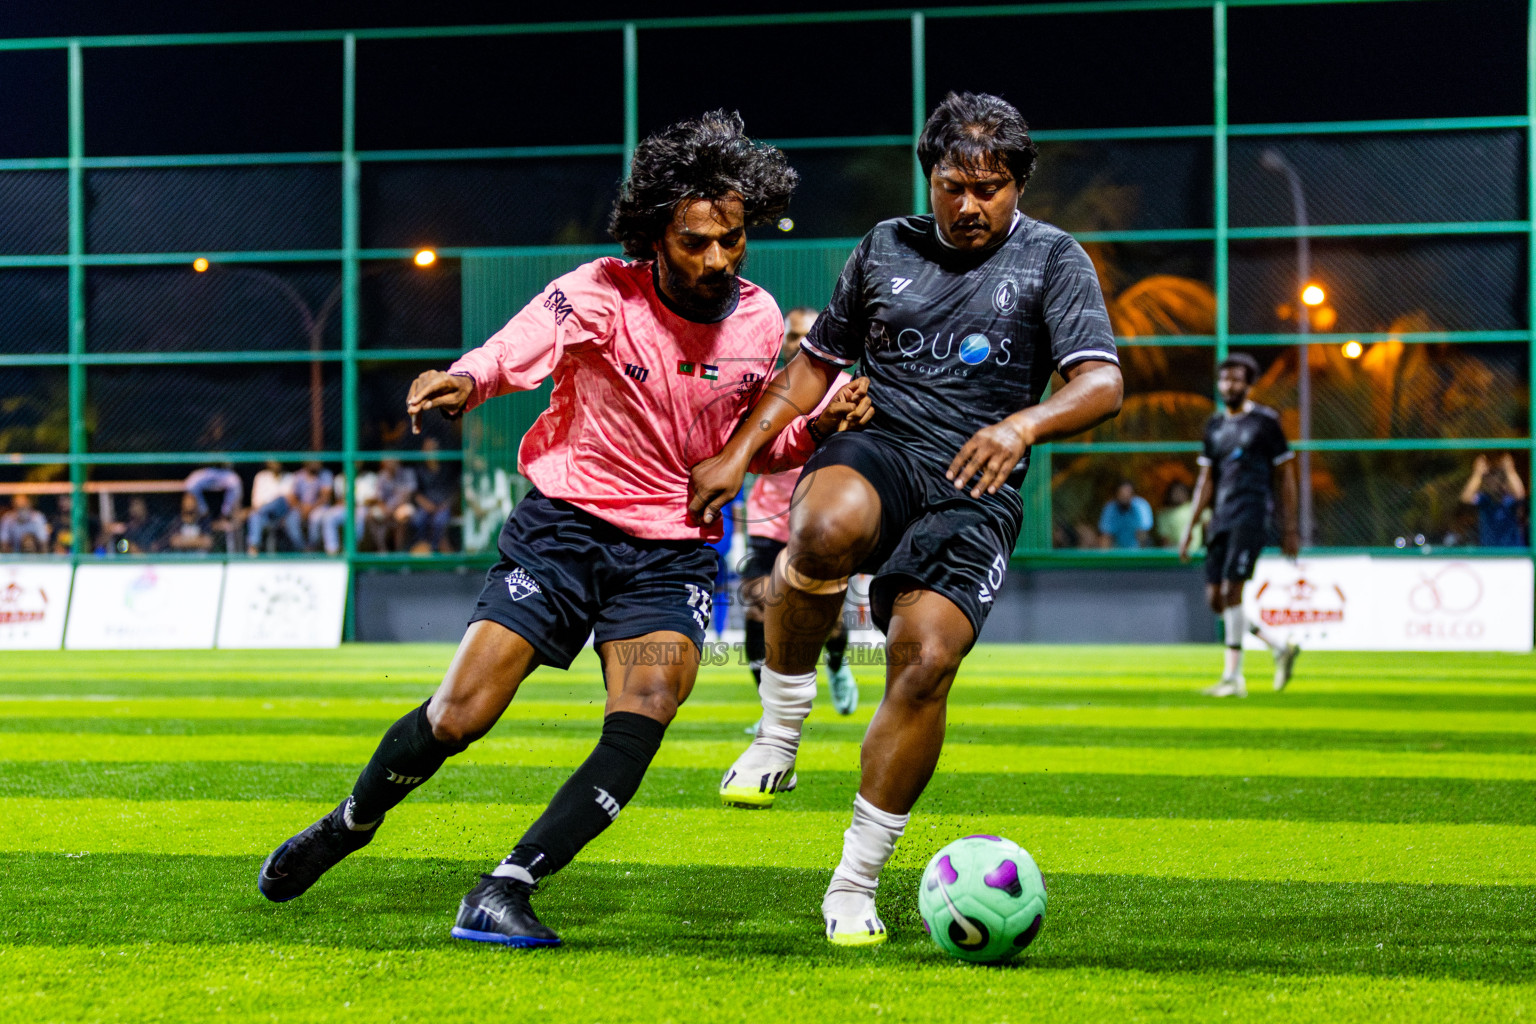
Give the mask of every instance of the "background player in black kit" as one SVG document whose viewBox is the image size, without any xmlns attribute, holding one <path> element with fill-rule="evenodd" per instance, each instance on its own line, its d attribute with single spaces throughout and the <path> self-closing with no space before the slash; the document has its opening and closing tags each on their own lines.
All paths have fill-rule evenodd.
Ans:
<svg viewBox="0 0 1536 1024">
<path fill-rule="evenodd" d="M 1242 603 L 1243 586 L 1253 575 L 1255 563 L 1266 541 L 1268 517 L 1274 493 L 1273 476 L 1280 475 L 1278 522 L 1282 551 L 1293 559 L 1299 551 L 1296 468 L 1276 410 L 1249 401 L 1248 393 L 1258 375 L 1258 363 L 1241 352 L 1224 359 L 1218 366 L 1218 391 L 1225 408 L 1212 416 L 1206 426 L 1192 514 L 1180 545 L 1180 560 L 1187 560 L 1193 527 L 1206 507 L 1214 503 L 1213 517 L 1207 529 L 1206 592 L 1211 611 L 1223 618 L 1226 649 L 1222 678 L 1203 693 L 1219 697 L 1246 697 L 1246 684 L 1242 672 L 1242 640 L 1250 631 L 1270 647 L 1274 656 L 1274 687 L 1278 692 L 1288 684 L 1299 647 L 1272 635 L 1257 622 L 1246 623 Z"/>
<path fill-rule="evenodd" d="M 1018 214 L 1018 198 L 1035 164 L 1036 150 L 1020 112 L 994 95 L 950 94 L 929 118 L 917 146 L 934 214 L 885 221 L 866 236 L 849 259 L 830 301 L 792 362 L 717 457 L 694 467 L 692 509 L 708 521 L 736 493 L 751 456 L 795 416 L 819 402 L 840 369 L 861 362 L 877 415 L 861 438 L 833 436 L 810 458 L 795 493 L 788 548 L 778 558 L 766 603 L 768 656 L 760 691 L 765 714 L 758 737 L 726 774 L 720 791 L 725 802 L 762 806 L 793 777 L 801 727 L 815 692 L 815 657 L 840 609 L 849 574 L 870 572 L 873 619 L 889 638 L 886 692 L 861 748 L 862 778 L 843 852 L 822 905 L 828 939 L 840 945 L 884 942 L 886 930 L 873 905 L 877 879 L 936 765 L 943 742 L 947 694 L 961 660 L 974 643 L 1002 581 L 1022 520 L 1021 483 L 1032 444 L 1079 433 L 1117 413 L 1123 386 L 1109 321 L 1092 263 L 1066 232 Z M 1039 401 L 1054 370 L 1066 380 L 1047 401 Z"/>
</svg>

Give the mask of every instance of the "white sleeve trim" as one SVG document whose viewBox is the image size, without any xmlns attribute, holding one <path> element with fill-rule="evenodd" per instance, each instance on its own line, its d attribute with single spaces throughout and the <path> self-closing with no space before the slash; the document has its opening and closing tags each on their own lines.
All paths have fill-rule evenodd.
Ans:
<svg viewBox="0 0 1536 1024">
<path fill-rule="evenodd" d="M 1058 361 L 1058 369 L 1064 368 L 1077 362 L 1092 360 L 1100 360 L 1119 365 L 1118 357 L 1115 352 L 1104 350 L 1090 350 L 1073 351 Z"/>
<path fill-rule="evenodd" d="M 801 347 L 819 359 L 842 368 L 852 366 L 857 360 L 843 359 L 826 352 L 809 342 L 809 337 L 801 339 Z"/>
<path fill-rule="evenodd" d="M 1272 464 L 1278 466 L 1294 458 L 1297 453 L 1293 450 L 1287 450 L 1280 455 L 1274 458 Z"/>
<path fill-rule="evenodd" d="M 1202 454 L 1197 457 L 1196 461 L 1198 466 L 1208 467 L 1212 465 L 1212 460 L 1203 454 Z"/>
</svg>

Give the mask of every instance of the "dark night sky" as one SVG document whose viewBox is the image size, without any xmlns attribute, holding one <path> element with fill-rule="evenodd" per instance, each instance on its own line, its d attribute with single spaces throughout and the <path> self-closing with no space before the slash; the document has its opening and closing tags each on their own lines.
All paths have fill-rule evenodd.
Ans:
<svg viewBox="0 0 1536 1024">
<path fill-rule="evenodd" d="M 1524 5 L 1505 0 L 1435 1 L 1234 9 L 1229 14 L 1232 120 L 1236 123 L 1524 113 Z M 1210 12 L 1196 10 L 966 21 L 935 19 L 929 23 L 929 97 L 951 88 L 993 89 L 1013 99 L 1037 128 L 1210 123 Z M 617 35 L 507 41 L 364 43 L 359 50 L 359 143 L 364 149 L 619 140 Z M 90 50 L 87 54 L 87 147 L 90 155 L 336 149 L 340 125 L 336 47 L 326 46 Z M 901 23 L 642 33 L 642 131 L 708 105 L 738 106 L 760 136 L 892 133 L 909 131 L 906 30 Z M 0 9 L 0 36 L 33 36 L 431 25 L 724 13 L 723 5 L 692 0 L 539 6 L 468 0 L 427 5 L 268 0 L 158 0 L 154 2 L 14 0 Z M 60 51 L 0 54 L 0 157 L 61 155 L 65 146 Z M 819 9 L 803 0 L 742 1 L 731 13 Z M 878 0 L 837 0 L 838 10 L 887 8 Z"/>
</svg>

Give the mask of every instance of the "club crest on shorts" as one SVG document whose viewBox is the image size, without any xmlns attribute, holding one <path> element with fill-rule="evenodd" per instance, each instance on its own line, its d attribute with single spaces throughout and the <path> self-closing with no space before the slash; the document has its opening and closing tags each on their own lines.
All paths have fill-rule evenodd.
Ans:
<svg viewBox="0 0 1536 1024">
<path fill-rule="evenodd" d="M 530 595 L 542 593 L 542 589 L 538 583 L 519 566 L 507 574 L 506 580 L 510 596 L 513 601 L 519 601 Z"/>
</svg>

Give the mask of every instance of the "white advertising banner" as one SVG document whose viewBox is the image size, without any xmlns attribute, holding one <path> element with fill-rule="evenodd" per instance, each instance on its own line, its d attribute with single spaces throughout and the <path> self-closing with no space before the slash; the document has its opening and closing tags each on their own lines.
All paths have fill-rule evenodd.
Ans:
<svg viewBox="0 0 1536 1024">
<path fill-rule="evenodd" d="M 1365 650 L 1374 648 L 1374 598 L 1371 585 L 1372 561 L 1368 556 L 1306 558 L 1293 563 L 1282 557 L 1261 556 L 1256 564 L 1254 578 L 1244 589 L 1245 615 L 1275 633 L 1290 637 L 1309 649 Z M 1262 643 L 1250 635 L 1245 641 L 1249 646 L 1262 647 Z"/>
<path fill-rule="evenodd" d="M 1312 649 L 1453 651 L 1458 650 L 1531 651 L 1533 642 L 1533 565 L 1529 559 L 1374 558 L 1359 556 L 1305 558 L 1296 563 L 1266 555 L 1258 561 L 1253 582 L 1245 589 L 1245 611 L 1249 618 Z M 1244 639 L 1248 647 L 1263 646 L 1251 636 Z"/>
<path fill-rule="evenodd" d="M 1379 559 L 1373 561 L 1379 587 L 1378 632 L 1389 649 L 1439 651 L 1452 650 L 1531 651 L 1533 638 L 1533 566 L 1528 559 Z"/>
<path fill-rule="evenodd" d="M 217 642 L 219 648 L 334 648 L 340 646 L 348 584 L 347 565 L 336 561 L 295 561 L 265 562 L 231 563 L 227 569 Z"/>
<path fill-rule="evenodd" d="M 0 649 L 60 649 L 63 640 L 73 569 L 68 563 L 0 563 Z"/>
<path fill-rule="evenodd" d="M 76 569 L 65 646 L 70 649 L 192 649 L 213 647 L 224 572 L 223 565 L 137 564 L 85 564 Z"/>
</svg>

